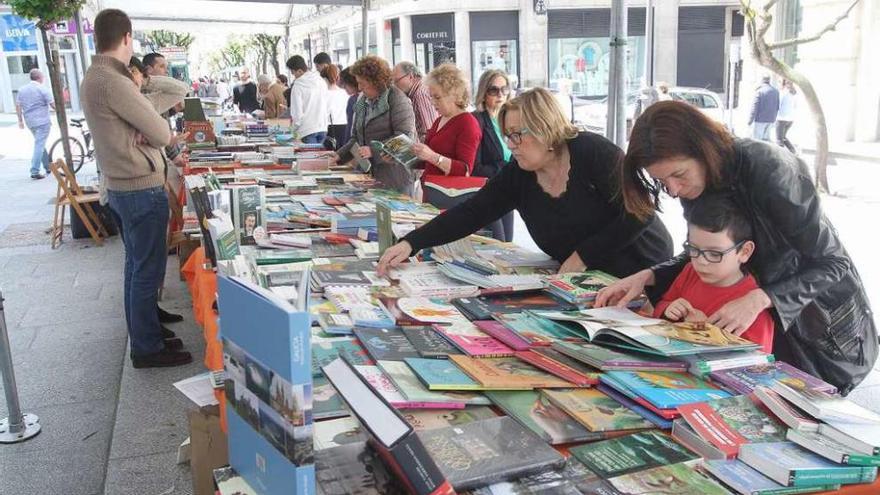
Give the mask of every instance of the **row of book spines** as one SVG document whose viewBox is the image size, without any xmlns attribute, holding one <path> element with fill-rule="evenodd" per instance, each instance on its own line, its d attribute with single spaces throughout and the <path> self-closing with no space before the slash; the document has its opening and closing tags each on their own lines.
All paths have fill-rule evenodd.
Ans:
<svg viewBox="0 0 880 495">
<path fill-rule="evenodd" d="M 835 467 L 835 468 L 801 470 L 793 470 L 789 476 L 789 486 L 803 486 L 837 484 L 854 484 L 871 483 L 875 481 L 877 476 L 877 467 Z"/>
</svg>

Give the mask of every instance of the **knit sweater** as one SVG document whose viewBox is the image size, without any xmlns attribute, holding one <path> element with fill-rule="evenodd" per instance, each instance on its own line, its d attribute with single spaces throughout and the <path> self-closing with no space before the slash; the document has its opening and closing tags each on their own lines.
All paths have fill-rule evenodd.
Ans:
<svg viewBox="0 0 880 495">
<path fill-rule="evenodd" d="M 167 122 L 158 114 L 149 100 L 141 94 L 131 78 L 127 68 L 121 61 L 107 55 L 96 55 L 85 76 L 80 91 L 84 114 L 93 137 L 98 162 L 106 179 L 107 189 L 115 191 L 135 191 L 162 186 L 165 181 L 165 161 L 162 148 L 171 142 L 171 135 Z M 149 144 L 138 144 L 139 134 Z"/>
</svg>

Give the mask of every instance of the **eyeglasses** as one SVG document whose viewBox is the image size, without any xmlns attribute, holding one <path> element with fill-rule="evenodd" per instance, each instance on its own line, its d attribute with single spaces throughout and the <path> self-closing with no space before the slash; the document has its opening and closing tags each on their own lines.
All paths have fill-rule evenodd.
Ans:
<svg viewBox="0 0 880 495">
<path fill-rule="evenodd" d="M 526 128 L 522 128 L 520 131 L 507 133 L 505 134 L 505 138 L 512 143 L 516 145 L 520 145 L 522 140 L 522 136 L 530 134 L 530 130 Z"/>
<path fill-rule="evenodd" d="M 396 83 L 405 78 L 410 76 L 412 74 L 403 74 L 403 75 L 399 77 L 394 79 L 394 83 Z"/>
<path fill-rule="evenodd" d="M 486 89 L 486 94 L 490 96 L 496 97 L 500 95 L 507 95 L 511 92 L 509 86 L 491 86 Z"/>
<path fill-rule="evenodd" d="M 714 263 L 720 263 L 726 254 L 732 251 L 737 250 L 744 244 L 745 240 L 744 240 L 737 243 L 733 246 L 723 251 L 709 249 L 705 250 L 696 247 L 692 245 L 687 241 L 683 243 L 683 247 L 686 254 L 689 258 L 696 259 L 702 255 L 707 262 Z"/>
</svg>

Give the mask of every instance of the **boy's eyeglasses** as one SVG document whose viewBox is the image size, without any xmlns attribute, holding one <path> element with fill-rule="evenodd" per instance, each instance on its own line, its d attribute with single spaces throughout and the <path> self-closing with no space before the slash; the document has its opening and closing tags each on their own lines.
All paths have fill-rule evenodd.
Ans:
<svg viewBox="0 0 880 495">
<path fill-rule="evenodd" d="M 505 138 L 509 141 L 516 145 L 520 145 L 522 140 L 522 136 L 530 134 L 530 130 L 526 128 L 522 128 L 521 130 L 516 132 L 512 132 L 505 134 Z"/>
<path fill-rule="evenodd" d="M 709 249 L 705 250 L 696 247 L 687 242 L 682 243 L 685 252 L 688 257 L 695 259 L 702 255 L 707 262 L 714 263 L 720 263 L 726 254 L 732 251 L 739 249 L 746 241 L 744 240 L 737 243 L 733 246 L 723 251 Z"/>
<path fill-rule="evenodd" d="M 490 96 L 496 97 L 500 95 L 508 95 L 510 92 L 510 87 L 505 85 L 506 86 L 491 86 L 486 89 L 486 94 Z"/>
</svg>

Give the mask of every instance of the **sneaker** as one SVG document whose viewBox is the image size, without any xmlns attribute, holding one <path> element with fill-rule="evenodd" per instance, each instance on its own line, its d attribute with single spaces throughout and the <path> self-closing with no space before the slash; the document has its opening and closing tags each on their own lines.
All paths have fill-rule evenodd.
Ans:
<svg viewBox="0 0 880 495">
<path fill-rule="evenodd" d="M 43 179 L 46 177 L 46 176 L 40 173 L 36 173 L 38 174 L 33 174 L 32 173 L 31 178 L 36 180 Z"/>
<path fill-rule="evenodd" d="M 183 349 L 184 346 L 182 340 L 178 338 L 163 339 L 164 347 L 165 351 L 175 351 Z"/>
<path fill-rule="evenodd" d="M 157 310 L 159 318 L 160 323 L 174 323 L 182 321 L 184 319 L 182 315 L 170 313 L 157 306 Z"/>
<path fill-rule="evenodd" d="M 162 325 L 160 325 L 161 331 L 161 335 L 163 339 L 171 339 L 176 337 L 176 334 Z"/>
<path fill-rule="evenodd" d="M 174 351 L 166 349 L 156 353 L 145 355 L 132 357 L 132 363 L 134 368 L 139 368 L 173 367 L 187 364 L 192 362 L 192 356 L 189 352 L 181 351 Z"/>
</svg>

